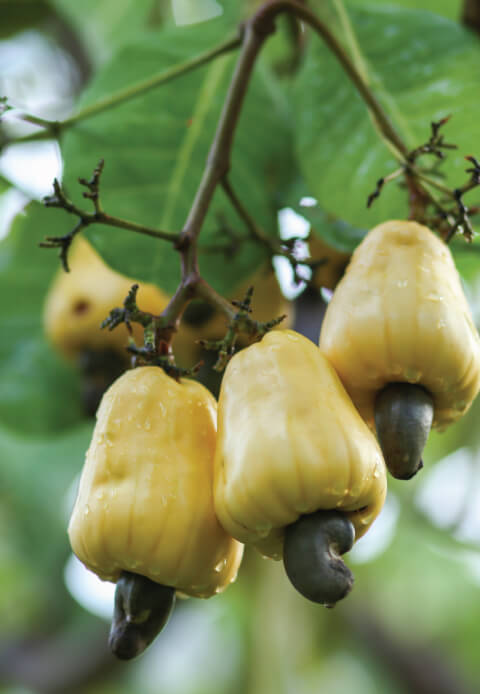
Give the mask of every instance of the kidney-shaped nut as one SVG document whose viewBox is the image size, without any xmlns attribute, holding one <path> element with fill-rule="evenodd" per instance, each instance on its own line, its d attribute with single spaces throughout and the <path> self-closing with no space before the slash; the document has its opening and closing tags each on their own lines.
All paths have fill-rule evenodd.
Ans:
<svg viewBox="0 0 480 694">
<path fill-rule="evenodd" d="M 82 473 L 78 495 L 69 525 L 69 534 L 73 551 L 86 566 L 104 580 L 116 581 L 124 571 L 140 574 L 155 582 L 195 597 L 208 597 L 223 590 L 235 579 L 244 548 L 224 531 L 216 517 L 213 504 L 213 466 L 216 436 L 216 400 L 201 384 L 187 379 L 177 382 L 157 367 L 149 366 L 127 371 L 109 389 L 104 396 L 97 414 L 97 421 Z"/>
</svg>

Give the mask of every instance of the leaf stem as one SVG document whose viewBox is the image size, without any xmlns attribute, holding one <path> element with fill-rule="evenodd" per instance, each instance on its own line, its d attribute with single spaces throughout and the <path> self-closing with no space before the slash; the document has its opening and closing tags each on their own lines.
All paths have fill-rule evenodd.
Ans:
<svg viewBox="0 0 480 694">
<path fill-rule="evenodd" d="M 220 117 L 201 180 L 181 234 L 177 248 L 183 252 L 182 274 L 183 278 L 192 272 L 198 274 L 197 253 L 197 239 L 217 186 L 229 171 L 231 152 L 235 130 L 256 59 L 264 40 L 273 29 L 271 23 L 266 32 L 262 24 L 260 32 L 254 21 L 255 18 L 246 22 L 242 47 Z"/>
<path fill-rule="evenodd" d="M 92 216 L 92 223 L 102 224 L 128 230 L 155 238 L 175 242 L 178 240 L 178 235 L 174 233 L 154 229 L 145 225 L 109 215 L 102 212 Z"/>
<path fill-rule="evenodd" d="M 343 0 L 333 0 L 333 3 L 352 55 L 354 61 L 365 82 L 368 83 L 368 73 L 366 64 L 362 55 L 348 14 L 344 5 Z"/>
<path fill-rule="evenodd" d="M 150 227 L 105 213 L 101 208 L 98 199 L 98 182 L 97 185 L 97 197 L 84 193 L 85 197 L 93 198 L 92 201 L 95 207 L 94 213 L 89 213 L 77 206 L 68 198 L 56 178 L 54 181 L 54 195 L 44 199 L 44 204 L 48 207 L 57 207 L 65 210 L 69 213 L 78 217 L 83 228 L 93 224 L 100 224 L 128 230 L 155 238 L 165 240 L 174 243 L 178 242 L 178 234 L 161 230 L 154 229 Z"/>
<path fill-rule="evenodd" d="M 308 24 L 321 36 L 336 56 L 362 96 L 382 133 L 398 153 L 399 159 L 403 162 L 409 151 L 394 128 L 387 115 L 346 52 L 326 25 L 303 4 L 294 0 L 271 0 L 261 6 L 259 10 L 245 23 L 242 46 L 207 160 L 203 175 L 176 248 L 182 253 L 182 276 L 185 280 L 190 274 L 199 277 L 197 254 L 197 239 L 200 232 L 210 204 L 218 184 L 225 181 L 230 168 L 230 158 L 235 130 L 256 59 L 265 40 L 275 29 L 274 23 L 277 16 L 284 12 L 289 12 Z M 235 204 L 235 198 L 230 194 L 231 199 Z M 248 219 L 248 227 L 252 228 Z"/>
<path fill-rule="evenodd" d="M 23 120 L 42 126 L 43 130 L 9 141 L 8 144 L 29 142 L 59 137 L 60 134 L 81 122 L 135 98 L 204 65 L 218 57 L 239 47 L 242 42 L 242 31 L 240 30 L 236 35 L 224 41 L 215 47 L 191 59 L 176 65 L 149 78 L 117 92 L 110 96 L 82 109 L 76 114 L 62 121 L 50 121 L 29 115 L 24 115 Z"/>
<path fill-rule="evenodd" d="M 265 40 L 275 31 L 275 19 L 281 13 L 288 12 L 310 25 L 325 41 L 338 59 L 364 99 L 380 131 L 398 154 L 398 158 L 403 162 L 408 152 L 407 148 L 393 126 L 384 110 L 345 51 L 325 24 L 300 2 L 293 0 L 269 0 L 244 24 L 241 49 L 210 149 L 205 168 L 194 199 L 176 247 L 181 256 L 182 278 L 179 290 L 163 314 L 173 317 L 176 312 L 177 321 L 191 298 L 199 296 L 218 306 L 225 313 L 231 317 L 231 305 L 211 288 L 201 277 L 198 264 L 197 240 L 217 186 L 221 183 L 250 232 L 255 234 L 264 244 L 268 243 L 240 202 L 227 180 L 235 131 L 256 60 Z"/>
<path fill-rule="evenodd" d="M 314 31 L 320 35 L 339 61 L 366 104 L 380 131 L 397 153 L 397 156 L 401 162 L 408 152 L 407 146 L 395 129 L 388 116 L 361 74 L 344 49 L 327 26 L 307 7 L 293 0 L 275 1 L 270 2 L 271 11 L 277 6 L 284 6 L 278 10 L 289 9 L 300 19 L 309 25 Z M 268 12 L 270 6 L 266 5 L 259 12 L 263 11 Z"/>
<path fill-rule="evenodd" d="M 238 196 L 231 184 L 227 176 L 222 179 L 222 187 L 230 202 L 240 218 L 244 223 L 251 237 L 259 241 L 262 245 L 266 246 L 269 251 L 275 252 L 276 248 L 276 245 L 272 239 L 270 239 L 258 225 Z"/>
<path fill-rule="evenodd" d="M 453 199 L 453 195 L 452 190 L 443 184 L 437 181 L 433 178 L 419 170 L 417 167 L 411 166 L 409 168 L 416 178 L 424 182 L 425 184 L 434 188 L 440 192 L 445 196 Z"/>
<path fill-rule="evenodd" d="M 168 333 L 175 329 L 185 308 L 193 297 L 200 297 L 215 305 L 232 320 L 236 315 L 231 303 L 222 297 L 201 277 L 198 265 L 198 238 L 217 186 L 222 183 L 236 209 L 249 228 L 264 244 L 268 243 L 233 191 L 227 180 L 235 131 L 255 64 L 256 60 L 265 41 L 275 30 L 275 20 L 279 14 L 287 12 L 309 25 L 315 32 L 319 34 L 336 57 L 364 100 L 378 129 L 402 164 L 406 165 L 408 152 L 406 145 L 395 129 L 388 116 L 350 57 L 327 26 L 299 0 L 269 0 L 262 5 L 253 16 L 246 21 L 238 35 L 212 50 L 91 106 L 61 123 L 52 123 L 50 129 L 55 135 L 86 118 L 106 110 L 179 76 L 225 52 L 241 46 L 240 51 L 204 169 L 197 191 L 182 230 L 178 237 L 166 232 L 159 232 L 131 223 L 109 217 L 102 212 L 90 216 L 80 215 L 80 226 L 93 221 L 129 229 L 175 242 L 175 248 L 179 251 L 181 259 L 181 282 L 169 304 L 159 318 Z M 50 134 L 47 126 L 46 130 L 23 139 L 42 139 Z"/>
</svg>

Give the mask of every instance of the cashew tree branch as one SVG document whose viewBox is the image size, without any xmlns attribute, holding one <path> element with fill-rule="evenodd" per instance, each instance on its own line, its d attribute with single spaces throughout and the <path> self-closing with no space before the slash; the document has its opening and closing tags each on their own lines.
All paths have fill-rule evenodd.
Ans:
<svg viewBox="0 0 480 694">
<path fill-rule="evenodd" d="M 213 48 L 171 68 L 164 70 L 149 78 L 123 89 L 108 97 L 82 109 L 76 114 L 62 121 L 51 121 L 27 114 L 23 115 L 21 119 L 39 126 L 43 129 L 19 138 L 7 139 L 5 144 L 22 143 L 57 138 L 66 131 L 81 122 L 115 107 L 123 103 L 134 99 L 193 70 L 202 66 L 222 55 L 238 48 L 242 42 L 242 27 L 236 35 L 227 39 Z"/>
</svg>

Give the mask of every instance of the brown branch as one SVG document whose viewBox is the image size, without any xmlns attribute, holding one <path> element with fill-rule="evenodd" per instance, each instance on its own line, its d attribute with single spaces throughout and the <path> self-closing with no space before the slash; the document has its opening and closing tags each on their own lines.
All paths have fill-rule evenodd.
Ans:
<svg viewBox="0 0 480 694">
<path fill-rule="evenodd" d="M 267 38 L 275 31 L 275 20 L 279 14 L 287 12 L 310 25 L 323 39 L 334 53 L 364 99 L 380 130 L 402 159 L 407 153 L 407 149 L 374 95 L 341 45 L 323 22 L 316 17 L 303 3 L 296 0 L 271 0 L 263 5 L 244 25 L 240 52 L 219 120 L 202 177 L 179 239 L 175 246 L 181 257 L 182 278 L 178 290 L 160 317 L 169 325 L 178 325 L 181 315 L 190 301 L 196 297 L 204 298 L 218 306 L 226 315 L 231 316 L 231 305 L 220 297 L 201 277 L 198 264 L 198 237 L 218 185 L 227 180 L 235 131 L 258 54 Z"/>
<path fill-rule="evenodd" d="M 178 246 L 179 250 L 187 250 L 184 273 L 198 272 L 195 248 L 195 241 L 200 231 L 216 187 L 227 176 L 230 166 L 230 158 L 235 130 L 243 102 L 257 56 L 265 40 L 275 29 L 274 22 L 279 13 L 288 12 L 310 25 L 322 38 L 334 53 L 367 104 L 384 136 L 400 154 L 406 156 L 408 150 L 377 100 L 341 45 L 323 22 L 303 4 L 295 0 L 269 0 L 246 22 L 242 47 L 207 161 L 206 167 L 185 225 Z"/>
<path fill-rule="evenodd" d="M 462 11 L 461 20 L 463 24 L 467 27 L 480 34 L 480 0 L 464 0 Z"/>
<path fill-rule="evenodd" d="M 100 180 L 104 165 L 101 159 L 89 181 L 81 177 L 78 182 L 88 189 L 82 195 L 91 201 L 95 212 L 89 213 L 76 206 L 68 197 L 57 179 L 53 183 L 54 193 L 50 196 L 45 197 L 43 201 L 46 207 L 54 207 L 62 209 L 78 218 L 78 222 L 72 231 L 61 237 L 48 236 L 39 246 L 45 248 L 59 248 L 61 261 L 65 271 L 69 272 L 68 254 L 72 241 L 76 235 L 92 224 L 99 224 L 128 230 L 155 238 L 169 241 L 175 244 L 178 240 L 178 234 L 158 230 L 133 222 L 106 214 L 101 207 L 100 198 Z"/>
<path fill-rule="evenodd" d="M 140 82 L 121 90 L 106 98 L 84 108 L 74 115 L 63 121 L 49 121 L 25 113 L 22 118 L 39 126 L 43 129 L 31 134 L 16 138 L 7 139 L 4 145 L 29 142 L 55 138 L 59 138 L 62 133 L 84 120 L 95 116 L 128 101 L 132 100 L 205 64 L 228 52 L 236 49 L 241 43 L 241 33 L 224 41 L 212 49 L 184 62 L 167 69 Z"/>
<path fill-rule="evenodd" d="M 158 323 L 169 337 L 178 325 L 182 314 L 189 302 L 196 297 L 204 298 L 220 308 L 227 316 L 232 317 L 232 306 L 216 293 L 201 277 L 198 265 L 197 240 L 218 184 L 225 181 L 230 168 L 231 153 L 236 128 L 257 57 L 265 41 L 275 30 L 275 20 L 279 14 L 286 12 L 309 25 L 319 34 L 333 52 L 365 101 L 380 131 L 401 160 L 407 155 L 407 148 L 394 128 L 387 115 L 345 51 L 326 25 L 299 0 L 271 0 L 264 3 L 256 13 L 243 24 L 241 35 L 241 48 L 209 153 L 204 171 L 190 210 L 181 233 L 175 242 L 175 248 L 179 251 L 181 259 L 181 283 L 166 309 L 158 318 Z M 90 193 L 96 209 L 93 215 L 79 214 L 79 223 L 73 233 L 77 233 L 92 222 L 112 224 L 112 217 L 108 221 L 98 206 L 98 200 L 90 188 Z M 71 238 L 58 241 L 65 257 Z M 293 246 L 286 243 L 283 254 L 293 256 Z M 157 237 L 173 240 L 167 232 L 155 232 Z M 60 189 L 57 185 L 56 194 L 49 204 L 56 204 Z M 252 225 L 242 212 L 243 217 L 251 229 Z M 229 43 L 228 50 L 232 49 L 236 44 Z M 174 67 L 171 73 L 178 74 Z M 89 188 L 89 182 L 82 181 Z M 237 205 L 237 209 L 244 209 Z"/>
</svg>

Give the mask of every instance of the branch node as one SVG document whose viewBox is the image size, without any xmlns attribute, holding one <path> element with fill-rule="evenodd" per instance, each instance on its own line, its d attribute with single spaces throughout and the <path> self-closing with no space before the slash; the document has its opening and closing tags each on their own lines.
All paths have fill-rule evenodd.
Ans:
<svg viewBox="0 0 480 694">
<path fill-rule="evenodd" d="M 252 312 L 251 303 L 254 287 L 250 286 L 247 291 L 243 300 L 230 302 L 239 309 L 230 321 L 225 335 L 222 339 L 216 340 L 199 340 L 198 342 L 205 350 L 218 352 L 217 360 L 213 368 L 217 371 L 223 371 L 232 356 L 234 355 L 238 338 L 242 334 L 248 335 L 250 343 L 251 342 L 261 339 L 267 332 L 275 327 L 286 318 L 286 314 L 266 322 L 260 322 L 252 319 L 249 314 Z"/>
</svg>

